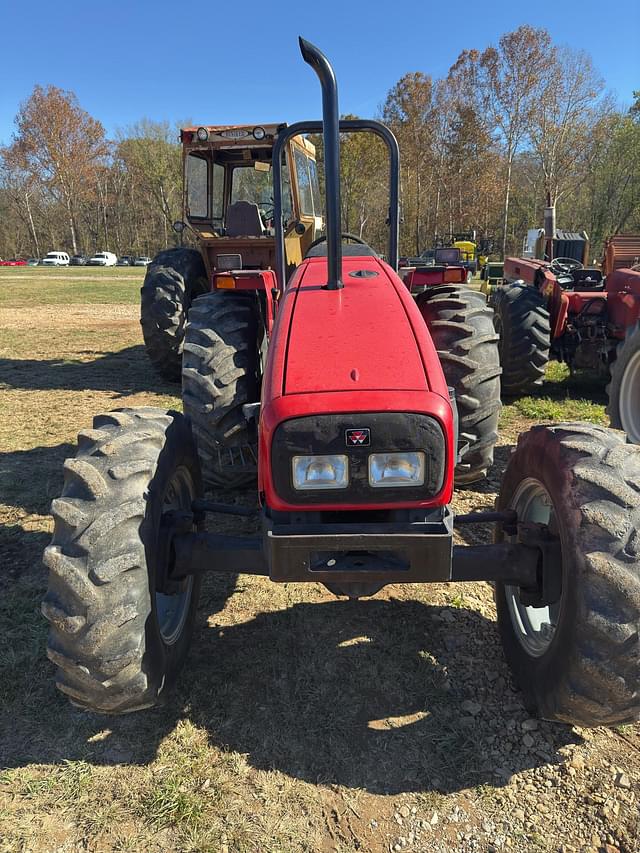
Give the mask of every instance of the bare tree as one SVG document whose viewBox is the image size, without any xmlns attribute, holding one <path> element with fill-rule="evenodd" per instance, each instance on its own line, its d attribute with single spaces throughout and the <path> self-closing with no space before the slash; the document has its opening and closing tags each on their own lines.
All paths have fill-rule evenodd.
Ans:
<svg viewBox="0 0 640 853">
<path fill-rule="evenodd" d="M 403 151 L 403 157 L 406 170 L 406 178 L 404 184 L 404 220 L 412 224 L 414 249 L 417 255 L 422 249 L 423 235 L 421 224 L 425 217 L 424 206 L 424 184 L 425 174 L 432 166 L 432 155 L 434 116 L 433 85 L 430 77 L 420 72 L 405 74 L 388 94 L 383 107 L 383 118 L 395 130 Z"/>
<path fill-rule="evenodd" d="M 11 147 L 11 155 L 24 172 L 47 188 L 51 194 L 62 202 L 66 211 L 68 228 L 73 252 L 77 252 L 78 241 L 77 226 L 77 206 L 91 185 L 96 163 L 109 155 L 102 124 L 81 108 L 74 94 L 52 86 L 44 88 L 36 86 L 30 98 L 21 105 L 15 120 L 16 130 Z"/>
<path fill-rule="evenodd" d="M 509 208 L 513 162 L 524 141 L 532 119 L 538 107 L 541 88 L 552 52 L 551 39 L 547 31 L 525 25 L 512 32 L 501 36 L 497 47 L 489 47 L 478 58 L 478 82 L 491 124 L 496 128 L 503 150 L 505 175 L 503 193 L 502 240 L 502 254 L 506 255 L 509 224 Z"/>
<path fill-rule="evenodd" d="M 571 188 L 575 188 L 587 175 L 598 150 L 598 134 L 606 131 L 606 118 L 612 113 L 612 104 L 601 96 L 604 84 L 595 71 L 590 57 L 584 52 L 562 48 L 553 50 L 552 59 L 549 63 L 536 109 L 531 114 L 528 134 L 543 175 L 547 204 L 552 207 Z"/>
</svg>

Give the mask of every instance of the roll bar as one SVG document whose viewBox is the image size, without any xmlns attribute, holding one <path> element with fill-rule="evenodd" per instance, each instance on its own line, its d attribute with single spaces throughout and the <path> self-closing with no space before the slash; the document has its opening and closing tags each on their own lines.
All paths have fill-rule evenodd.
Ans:
<svg viewBox="0 0 640 853">
<path fill-rule="evenodd" d="M 399 147 L 394 135 L 385 125 L 374 120 L 362 119 L 338 121 L 337 87 L 334 72 L 327 58 L 314 46 L 300 37 L 300 48 L 304 59 L 314 68 L 320 80 L 323 96 L 323 121 L 298 122 L 279 132 L 274 144 L 272 161 L 274 192 L 275 250 L 276 275 L 279 289 L 283 291 L 286 284 L 286 267 L 284 229 L 282 211 L 282 156 L 287 142 L 293 137 L 304 134 L 323 134 L 325 173 L 325 213 L 327 244 L 328 274 L 327 290 L 341 289 L 342 259 L 340 188 L 339 170 L 340 154 L 339 134 L 345 132 L 372 132 L 381 138 L 387 146 L 390 166 L 389 183 L 390 193 L 388 219 L 389 231 L 388 262 L 396 271 L 398 264 L 399 211 Z"/>
</svg>

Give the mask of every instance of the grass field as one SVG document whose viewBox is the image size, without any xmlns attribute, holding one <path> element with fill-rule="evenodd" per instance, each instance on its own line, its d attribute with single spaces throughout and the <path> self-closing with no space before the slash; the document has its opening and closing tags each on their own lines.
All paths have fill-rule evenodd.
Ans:
<svg viewBox="0 0 640 853">
<path fill-rule="evenodd" d="M 145 270 L 9 269 L 0 270 L 0 766 L 0 851 L 245 851 L 532 850 L 557 850 L 575 829 L 575 850 L 594 844 L 594 833 L 615 849 L 638 853 L 639 727 L 589 732 L 541 722 L 523 747 L 521 726 L 528 716 L 510 679 L 498 639 L 491 590 L 487 584 L 388 587 L 373 599 L 356 602 L 337 600 L 319 585 L 276 585 L 252 576 L 206 580 L 192 651 L 175 695 L 164 709 L 114 718 L 77 711 L 54 689 L 53 668 L 45 656 L 46 624 L 38 611 L 46 580 L 40 557 L 50 535 L 49 503 L 62 489 L 62 460 L 72 453 L 76 434 L 96 413 L 126 404 L 180 408 L 179 389 L 158 381 L 146 360 L 139 329 L 137 296 Z M 487 481 L 455 496 L 459 511 L 492 506 L 504 464 L 519 432 L 535 421 L 586 418 L 605 424 L 603 385 L 583 379 L 568 379 L 556 365 L 540 394 L 504 408 L 496 465 Z M 611 795 L 618 806 L 604 822 L 596 795 L 618 767 L 628 774 L 632 787 Z M 521 820 L 518 810 L 532 791 L 550 805 L 546 814 L 532 806 Z M 562 770 L 578 754 L 588 766 L 576 775 Z M 480 528 L 467 535 L 470 541 L 488 540 L 492 531 Z M 239 521 L 233 530 L 249 529 L 250 521 Z M 560 780 L 544 793 L 547 778 Z"/>
</svg>

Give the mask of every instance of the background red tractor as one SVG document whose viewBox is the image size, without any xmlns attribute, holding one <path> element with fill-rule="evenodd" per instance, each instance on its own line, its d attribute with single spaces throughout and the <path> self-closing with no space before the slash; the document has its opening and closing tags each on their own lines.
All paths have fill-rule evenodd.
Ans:
<svg viewBox="0 0 640 853">
<path fill-rule="evenodd" d="M 523 395 L 541 384 L 548 361 L 554 359 L 565 363 L 572 369 L 590 369 L 608 380 L 608 412 L 612 426 L 624 430 L 634 443 L 640 443 L 640 271 L 618 268 L 604 277 L 600 269 L 583 267 L 582 263 L 571 258 L 557 258 L 549 262 L 533 258 L 509 258 L 504 263 L 504 284 L 493 291 L 491 301 L 495 311 L 495 324 L 500 336 L 503 396 Z"/>
<path fill-rule="evenodd" d="M 212 293 L 196 298 L 216 334 L 199 343 L 202 368 L 211 367 L 215 389 L 227 381 L 227 367 L 219 374 L 217 351 L 267 342 L 260 397 L 244 407 L 247 419 L 258 420 L 258 535 L 237 537 L 220 532 L 219 514 L 247 514 L 247 508 L 203 499 L 201 464 L 188 416 L 152 408 L 122 409 L 95 418 L 93 428 L 80 433 L 76 456 L 66 461 L 63 494 L 53 502 L 54 534 L 43 558 L 51 573 L 43 611 L 51 626 L 47 653 L 57 667 L 57 685 L 80 706 L 113 714 L 151 706 L 164 698 L 184 663 L 194 621 L 202 572 L 249 572 L 269 576 L 273 582 L 316 582 L 352 599 L 374 594 L 386 584 L 486 580 L 495 583 L 499 627 L 505 652 L 529 708 L 547 718 L 586 725 L 630 722 L 640 714 L 640 448 L 627 445 L 619 433 L 582 423 L 537 427 L 521 436 L 504 475 L 495 512 L 455 515 L 451 507 L 454 473 L 460 454 L 456 403 L 433 339 L 463 375 L 485 346 L 488 373 L 495 378 L 497 346 L 489 307 L 450 280 L 414 296 L 397 274 L 399 157 L 397 143 L 387 127 L 371 120 L 339 121 L 336 79 L 328 60 L 317 48 L 301 39 L 301 54 L 321 78 L 324 121 L 302 122 L 279 131 L 273 147 L 275 269 L 212 271 Z M 345 242 L 340 232 L 339 133 L 367 131 L 380 135 L 391 157 L 388 263 L 366 244 Z M 288 278 L 283 217 L 283 151 L 293 136 L 322 132 L 324 139 L 327 231 Z M 489 522 L 496 523 L 495 543 L 469 546 L 454 544 L 454 527 Z M 227 307 L 244 300 L 245 316 L 228 323 Z M 493 413 L 498 400 L 478 401 Z"/>
</svg>

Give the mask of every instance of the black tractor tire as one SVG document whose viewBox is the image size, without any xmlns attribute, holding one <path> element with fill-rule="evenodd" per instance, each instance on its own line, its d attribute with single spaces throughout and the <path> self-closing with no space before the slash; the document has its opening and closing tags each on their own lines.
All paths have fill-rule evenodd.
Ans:
<svg viewBox="0 0 640 853">
<path fill-rule="evenodd" d="M 493 325 L 493 313 L 482 294 L 463 285 L 458 286 L 444 285 L 430 289 L 418 297 L 418 305 L 426 322 L 440 359 L 447 384 L 455 389 L 459 420 L 459 438 L 470 446 L 455 470 L 455 480 L 458 485 L 468 484 L 484 478 L 493 461 L 494 448 L 498 437 L 498 421 L 501 408 L 500 391 L 500 366 L 497 335 Z"/>
<path fill-rule="evenodd" d="M 146 349 L 151 363 L 160 376 L 168 381 L 179 382 L 181 377 L 181 364 L 184 333 L 188 312 L 193 298 L 209 290 L 203 259 L 198 251 L 186 248 L 174 248 L 159 253 L 148 267 L 141 291 L 141 325 Z"/>
<path fill-rule="evenodd" d="M 198 298 L 192 305 L 185 333 L 182 378 L 184 412 L 191 422 L 198 450 L 205 485 L 214 489 L 241 489 L 255 486 L 257 477 L 257 439 L 255 425 L 248 422 L 242 406 L 259 401 L 259 325 L 255 294 L 224 291 L 215 291 Z"/>
<path fill-rule="evenodd" d="M 625 431 L 629 440 L 635 444 L 640 444 L 640 321 L 628 329 L 624 340 L 618 344 L 615 360 L 611 366 L 611 381 L 607 387 L 608 399 L 607 411 L 609 415 L 611 426 Z"/>
<path fill-rule="evenodd" d="M 494 323 L 500 338 L 499 342 L 500 358 L 503 370 L 501 382 L 503 397 L 516 397 L 527 393 L 542 383 L 546 366 L 549 360 L 551 340 L 550 317 L 544 298 L 535 288 L 517 284 L 496 288 L 491 303 L 494 309 Z"/>
<path fill-rule="evenodd" d="M 49 585 L 41 608 L 50 625 L 47 655 L 57 667 L 57 687 L 78 706 L 102 713 L 124 713 L 156 705 L 172 687 L 185 659 L 191 637 L 200 587 L 197 576 L 166 589 L 166 594 L 158 595 L 157 585 L 162 515 L 167 508 L 187 509 L 202 492 L 197 453 L 188 423 L 181 414 L 151 408 L 121 409 L 94 417 L 92 429 L 79 433 L 76 457 L 66 460 L 63 496 L 53 501 L 54 534 L 42 557 L 49 570 Z"/>
<path fill-rule="evenodd" d="M 505 471 L 497 503 L 497 509 L 518 508 L 522 520 L 545 523 L 540 514 L 540 506 L 550 507 L 549 530 L 559 537 L 562 552 L 558 592 L 552 595 L 548 621 L 537 605 L 531 620 L 519 587 L 495 584 L 498 622 L 505 654 L 529 711 L 544 718 L 582 726 L 612 725 L 636 721 L 640 715 L 640 448 L 625 443 L 623 434 L 583 422 L 534 427 L 521 436 Z M 533 500 L 534 493 L 541 488 L 542 504 Z M 499 529 L 497 542 L 505 537 Z"/>
</svg>

